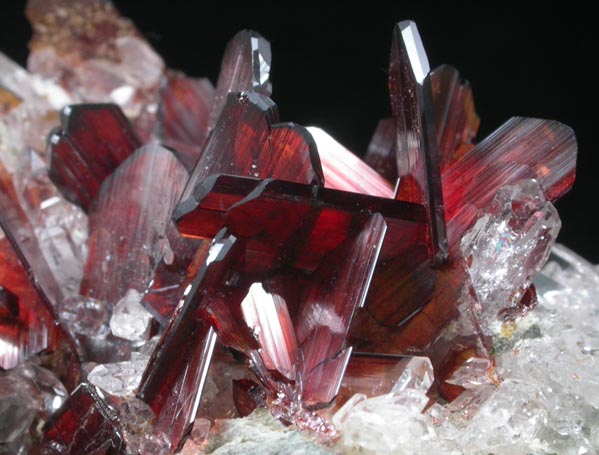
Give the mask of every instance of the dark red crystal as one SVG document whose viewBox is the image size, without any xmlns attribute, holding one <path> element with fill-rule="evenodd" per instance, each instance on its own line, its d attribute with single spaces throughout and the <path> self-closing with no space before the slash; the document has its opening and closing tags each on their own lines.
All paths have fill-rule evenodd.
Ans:
<svg viewBox="0 0 599 455">
<path fill-rule="evenodd" d="M 215 94 L 215 90 L 208 79 L 196 79 L 190 78 L 179 72 L 169 71 L 166 76 L 160 94 L 160 104 L 158 118 L 157 132 L 162 144 L 173 149 L 180 160 L 185 166 L 187 170 L 191 172 L 204 146 L 208 133 L 208 123 Z"/>
<path fill-rule="evenodd" d="M 172 317 L 169 325 L 152 355 L 139 386 L 138 397 L 147 403 L 158 416 L 154 431 L 166 433 L 173 448 L 179 448 L 191 430 L 199 404 L 203 386 L 208 370 L 217 335 L 212 326 L 198 317 L 200 308 L 209 304 L 214 292 L 226 277 L 230 261 L 236 257 L 235 250 L 238 246 L 235 238 L 223 231 L 215 239 L 211 250 L 190 287 L 186 290 L 185 299 L 180 303 Z M 200 250 L 199 255 L 204 258 L 204 254 Z"/>
<path fill-rule="evenodd" d="M 61 113 L 61 128 L 50 134 L 48 153 L 50 178 L 69 201 L 80 206 L 87 211 L 99 191 L 104 180 L 143 143 L 132 126 L 118 106 L 109 104 L 86 104 L 66 106 Z"/>
<path fill-rule="evenodd" d="M 54 413 L 43 429 L 43 453 L 50 455 L 78 455 L 89 454 L 122 455 L 126 453 L 122 435 L 116 412 L 106 399 L 98 388 L 86 383 L 81 383 L 59 410 Z"/>
</svg>

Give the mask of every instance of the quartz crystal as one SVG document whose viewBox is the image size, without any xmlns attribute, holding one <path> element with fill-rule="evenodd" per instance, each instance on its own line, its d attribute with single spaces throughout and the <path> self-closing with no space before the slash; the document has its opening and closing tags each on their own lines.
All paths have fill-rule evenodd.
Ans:
<svg viewBox="0 0 599 455">
<path fill-rule="evenodd" d="M 415 23 L 402 21 L 393 30 L 388 78 L 392 117 L 380 119 L 363 161 L 322 129 L 281 121 L 271 94 L 271 44 L 257 32 L 242 29 L 227 45 L 216 84 L 169 69 L 128 19 L 122 18 L 109 0 L 28 0 L 26 12 L 34 30 L 27 71 L 0 53 L 0 453 L 80 455 L 84 454 L 277 453 L 593 454 L 599 446 L 598 269 L 554 242 L 561 224 L 553 203 L 570 189 L 575 178 L 576 140 L 571 128 L 554 121 L 514 117 L 477 143 L 478 120 L 471 87 L 452 66 L 431 68 Z"/>
<path fill-rule="evenodd" d="M 113 334 L 118 337 L 133 341 L 142 339 L 147 337 L 150 328 L 151 316 L 141 305 L 141 294 L 133 289 L 129 289 L 121 300 L 118 301 L 113 310 L 112 316 L 110 320 L 110 327 Z"/>
</svg>

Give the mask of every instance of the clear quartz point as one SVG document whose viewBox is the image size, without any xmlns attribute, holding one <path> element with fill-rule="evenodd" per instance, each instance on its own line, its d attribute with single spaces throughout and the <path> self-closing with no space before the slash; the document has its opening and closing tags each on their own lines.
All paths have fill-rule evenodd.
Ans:
<svg viewBox="0 0 599 455">
<path fill-rule="evenodd" d="M 517 184 L 505 186 L 499 190 L 489 207 L 483 212 L 474 225 L 463 237 L 461 243 L 461 252 L 466 261 L 473 286 L 481 302 L 483 314 L 488 324 L 493 323 L 498 311 L 505 307 L 516 306 L 535 274 L 546 262 L 561 226 L 561 222 L 557 211 L 551 202 L 547 201 L 538 183 L 534 180 L 523 180 Z"/>
<path fill-rule="evenodd" d="M 129 289 L 123 298 L 117 302 L 110 320 L 110 328 L 113 334 L 118 337 L 133 341 L 146 339 L 149 333 L 150 323 L 152 319 L 151 315 L 141 304 L 142 295 L 137 291 L 133 289 Z"/>
</svg>

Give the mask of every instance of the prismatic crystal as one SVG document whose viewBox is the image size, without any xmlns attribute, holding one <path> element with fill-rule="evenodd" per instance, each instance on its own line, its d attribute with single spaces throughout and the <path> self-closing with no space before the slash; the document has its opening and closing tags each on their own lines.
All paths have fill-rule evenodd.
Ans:
<svg viewBox="0 0 599 455">
<path fill-rule="evenodd" d="M 364 450 L 380 453 L 456 453 L 470 450 L 490 453 L 529 439 L 528 451 L 587 454 L 599 440 L 599 404 L 589 391 L 596 385 L 597 333 L 587 324 L 574 331 L 561 331 L 550 308 L 560 305 L 560 293 L 585 283 L 592 293 L 599 290 L 597 271 L 554 244 L 561 223 L 552 202 L 567 192 L 574 182 L 577 146 L 573 131 L 559 122 L 515 117 L 484 139 L 475 140 L 479 123 L 470 86 L 453 67 L 445 65 L 431 70 L 415 23 L 402 21 L 393 29 L 389 71 L 392 117 L 380 120 L 363 161 L 321 129 L 282 121 L 271 97 L 271 44 L 255 31 L 241 30 L 227 46 L 217 84 L 168 69 L 138 31 L 106 0 L 30 0 L 26 9 L 34 31 L 27 71 L 0 54 L 0 453 L 97 454 L 211 453 L 227 437 L 259 442 L 262 434 L 271 454 L 286 444 L 308 454 Z M 542 340 L 563 340 L 585 366 L 574 386 L 563 376 L 546 379 L 566 399 L 562 424 L 552 406 L 559 400 L 542 389 Z M 475 421 L 481 432 L 467 429 Z"/>
</svg>

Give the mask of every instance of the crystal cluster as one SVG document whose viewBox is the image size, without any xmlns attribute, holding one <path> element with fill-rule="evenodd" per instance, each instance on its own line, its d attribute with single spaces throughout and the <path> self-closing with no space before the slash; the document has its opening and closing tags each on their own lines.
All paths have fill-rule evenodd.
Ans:
<svg viewBox="0 0 599 455">
<path fill-rule="evenodd" d="M 282 453 L 282 447 L 312 453 L 346 452 L 391 453 L 592 453 L 599 443 L 597 388 L 597 311 L 587 296 L 599 294 L 597 270 L 554 243 L 561 224 L 552 202 L 571 189 L 575 176 L 576 140 L 570 128 L 553 121 L 513 117 L 480 143 L 475 140 L 479 122 L 469 84 L 449 65 L 431 70 L 415 23 L 400 22 L 393 31 L 389 77 L 392 117 L 380 121 L 363 161 L 322 130 L 282 121 L 272 99 L 270 43 L 254 31 L 240 31 L 227 46 L 216 88 L 206 79 L 194 79 L 166 67 L 130 21 L 121 17 L 108 0 L 29 0 L 26 11 L 34 30 L 27 70 L 0 55 L 0 453 L 109 454 L 230 453 Z M 547 367 L 558 360 L 563 368 Z"/>
</svg>

